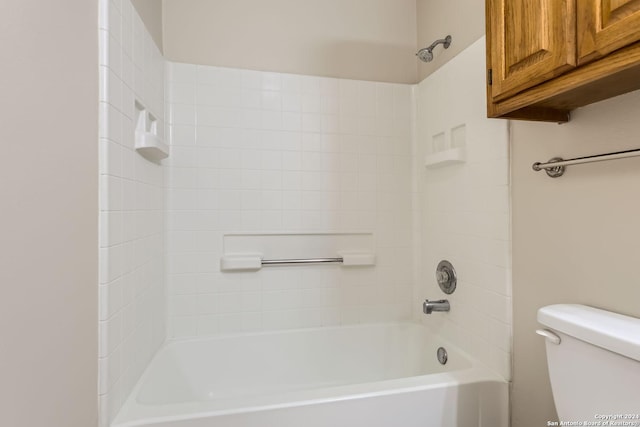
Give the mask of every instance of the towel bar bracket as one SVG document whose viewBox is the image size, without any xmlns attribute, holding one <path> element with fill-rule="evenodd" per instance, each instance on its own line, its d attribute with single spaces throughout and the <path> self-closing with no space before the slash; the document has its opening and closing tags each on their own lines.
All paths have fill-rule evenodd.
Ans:
<svg viewBox="0 0 640 427">
<path fill-rule="evenodd" d="M 549 166 L 544 168 L 539 165 L 543 164 L 539 162 L 534 163 L 532 167 L 534 171 L 539 171 L 544 169 L 547 175 L 552 178 L 557 178 L 562 176 L 566 172 L 566 167 L 561 165 L 557 167 L 549 164 L 560 162 L 564 160 L 560 157 L 554 157 L 548 161 Z"/>
</svg>

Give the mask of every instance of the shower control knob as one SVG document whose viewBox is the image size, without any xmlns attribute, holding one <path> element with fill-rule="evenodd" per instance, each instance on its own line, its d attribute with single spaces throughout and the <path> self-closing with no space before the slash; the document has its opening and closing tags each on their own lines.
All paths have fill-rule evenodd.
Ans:
<svg viewBox="0 0 640 427">
<path fill-rule="evenodd" d="M 448 272 L 443 270 L 444 271 L 437 271 L 436 274 L 438 284 L 442 285 L 447 283 L 448 281 L 449 283 L 449 276 Z"/>
<path fill-rule="evenodd" d="M 457 278 L 455 270 L 450 262 L 442 259 L 438 265 L 436 271 L 436 278 L 439 285 L 442 291 L 446 294 L 452 294 L 456 288 L 457 284 Z"/>
</svg>

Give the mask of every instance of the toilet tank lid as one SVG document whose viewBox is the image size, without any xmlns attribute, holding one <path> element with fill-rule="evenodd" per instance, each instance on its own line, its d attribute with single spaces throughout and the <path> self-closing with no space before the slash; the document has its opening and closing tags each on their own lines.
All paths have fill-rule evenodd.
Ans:
<svg viewBox="0 0 640 427">
<path fill-rule="evenodd" d="M 640 362 L 640 319 L 579 304 L 558 304 L 543 307 L 538 310 L 537 318 L 540 323 L 554 330 L 636 360 Z"/>
</svg>

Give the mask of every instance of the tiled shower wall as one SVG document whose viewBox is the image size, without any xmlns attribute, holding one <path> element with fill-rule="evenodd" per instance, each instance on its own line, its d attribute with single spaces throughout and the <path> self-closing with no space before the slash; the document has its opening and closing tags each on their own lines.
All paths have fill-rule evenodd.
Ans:
<svg viewBox="0 0 640 427">
<path fill-rule="evenodd" d="M 420 224 L 422 231 L 421 279 L 416 285 L 415 317 L 502 375 L 506 379 L 510 378 L 511 322 L 510 213 L 509 188 L 508 121 L 486 119 L 485 93 L 485 42 L 482 38 L 476 42 L 418 85 L 416 122 L 418 154 L 415 158 L 421 202 Z M 446 259 L 452 262 L 458 274 L 457 290 L 451 295 L 445 295 L 436 284 L 435 271 L 438 261 Z M 426 169 L 423 161 L 436 150 L 461 147 L 466 150 L 466 162 Z M 420 304 L 425 298 L 432 299 L 449 298 L 452 310 L 448 313 L 421 314 Z"/>
<path fill-rule="evenodd" d="M 412 297 L 412 189 L 411 185 L 412 117 L 412 86 L 377 83 L 170 63 L 167 74 L 171 137 L 171 155 L 167 161 L 167 257 L 169 300 L 169 335 L 176 337 L 329 325 L 411 318 Z M 336 266 L 274 267 L 257 272 L 221 273 L 219 266 L 225 233 L 274 233 L 372 232 L 375 237 L 377 266 L 348 269 Z"/>
<path fill-rule="evenodd" d="M 161 166 L 146 160 L 134 150 L 135 102 L 143 103 L 161 122 L 164 115 L 164 59 L 147 32 L 141 20 L 128 0 L 100 0 L 100 42 L 100 231 L 99 326 L 100 330 L 99 361 L 100 425 L 108 425 L 166 335 L 166 327 L 163 249 L 164 245 L 164 175 Z M 160 124 L 160 135 L 164 133 Z"/>
</svg>

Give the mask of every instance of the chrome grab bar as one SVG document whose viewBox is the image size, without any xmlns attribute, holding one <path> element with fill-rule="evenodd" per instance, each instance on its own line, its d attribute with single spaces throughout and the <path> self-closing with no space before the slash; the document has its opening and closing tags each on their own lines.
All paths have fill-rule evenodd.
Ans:
<svg viewBox="0 0 640 427">
<path fill-rule="evenodd" d="M 300 259 L 288 259 L 266 260 L 261 260 L 261 264 L 264 266 L 282 265 L 289 264 L 296 264 L 329 263 L 343 263 L 344 259 L 341 257 L 337 258 L 322 258 Z"/>
</svg>

